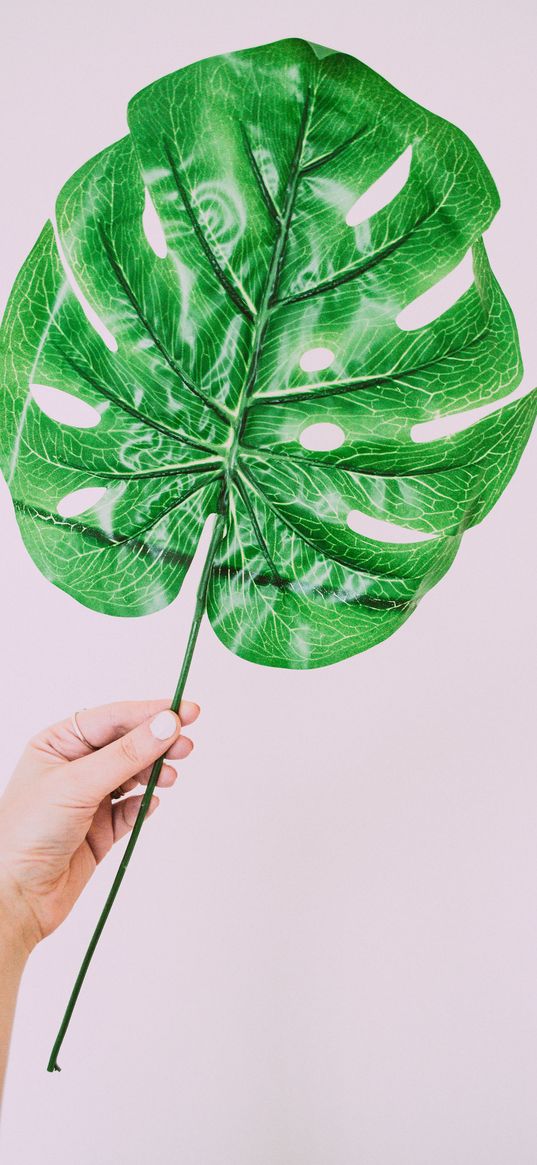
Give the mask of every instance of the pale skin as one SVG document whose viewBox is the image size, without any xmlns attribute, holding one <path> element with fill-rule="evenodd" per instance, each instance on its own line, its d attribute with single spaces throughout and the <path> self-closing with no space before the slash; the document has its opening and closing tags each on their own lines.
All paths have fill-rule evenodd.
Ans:
<svg viewBox="0 0 537 1165">
<path fill-rule="evenodd" d="M 182 733 L 182 726 L 191 724 L 199 714 L 198 704 L 182 700 L 178 716 L 169 710 L 170 700 L 157 700 L 120 702 L 82 710 L 76 715 L 81 731 L 94 748 L 79 739 L 69 717 L 37 733 L 28 743 L 0 800 L 0 1098 L 2 1091 L 18 989 L 27 960 L 37 944 L 53 932 L 65 920 L 94 871 L 112 847 L 132 829 L 143 794 L 132 793 L 138 785 L 147 785 L 153 762 L 161 755 L 174 760 L 186 759 L 193 747 L 192 741 Z M 177 777 L 176 768 L 164 762 L 157 782 L 160 787 L 172 787 Z M 148 816 L 158 807 L 159 797 L 152 797 Z M 126 796 L 111 798 L 121 786 Z"/>
</svg>

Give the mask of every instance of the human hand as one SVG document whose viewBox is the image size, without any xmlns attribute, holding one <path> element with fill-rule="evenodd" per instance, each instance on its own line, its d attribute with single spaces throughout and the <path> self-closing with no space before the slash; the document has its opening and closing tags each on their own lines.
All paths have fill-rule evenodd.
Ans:
<svg viewBox="0 0 537 1165">
<path fill-rule="evenodd" d="M 14 927 L 27 954 L 42 939 L 54 931 L 66 917 L 97 866 L 113 845 L 133 828 L 143 794 L 112 801 L 111 794 L 120 787 L 128 794 L 139 784 L 147 785 L 153 762 L 164 753 L 171 759 L 186 759 L 193 747 L 192 741 L 181 733 L 181 724 L 191 724 L 199 714 L 199 706 L 187 701 L 181 702 L 179 719 L 169 708 L 169 700 L 117 702 L 77 713 L 80 730 L 91 744 L 84 743 L 76 734 L 70 718 L 39 731 L 28 743 L 0 800 L 0 910 Z M 175 768 L 164 763 L 157 784 L 162 787 L 174 785 L 177 775 Z M 157 808 L 160 799 L 153 795 L 147 816 Z"/>
</svg>

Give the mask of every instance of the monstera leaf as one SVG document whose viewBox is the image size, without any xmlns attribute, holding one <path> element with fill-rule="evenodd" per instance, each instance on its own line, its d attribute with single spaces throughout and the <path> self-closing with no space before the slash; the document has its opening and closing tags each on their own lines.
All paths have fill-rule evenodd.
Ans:
<svg viewBox="0 0 537 1165">
<path fill-rule="evenodd" d="M 208 584 L 208 613 L 218 637 L 237 654 L 257 662 L 290 668 L 328 664 L 371 646 L 396 630 L 452 562 L 464 529 L 484 518 L 515 469 L 535 415 L 535 397 L 518 401 L 451 435 L 427 437 L 428 423 L 501 398 L 518 384 L 522 370 L 513 315 L 491 271 L 481 237 L 499 206 L 495 185 L 475 149 L 461 131 L 419 107 L 358 61 L 297 39 L 285 41 L 200 62 L 151 84 L 129 103 L 129 134 L 88 162 L 68 181 L 57 200 L 55 224 L 48 222 L 16 281 L 2 329 L 2 463 L 25 544 L 43 574 L 82 603 L 113 615 L 143 615 L 171 602 L 181 585 L 208 515 L 218 510 L 225 516 Z M 424 327 L 404 324 L 404 310 L 470 255 L 474 261 L 472 282 L 454 305 Z M 359 221 L 361 195 L 399 166 L 402 189 L 366 221 Z M 87 406 L 67 424 L 58 420 L 67 393 Z"/>
<path fill-rule="evenodd" d="M 522 370 L 514 318 L 489 266 L 482 238 L 498 207 L 497 189 L 478 153 L 461 131 L 419 107 L 358 61 L 298 39 L 198 62 L 147 87 L 129 103 L 129 134 L 84 165 L 59 193 L 54 223 L 47 223 L 15 283 L 1 331 L 1 461 L 26 546 L 43 574 L 82 603 L 110 615 L 143 615 L 166 605 L 177 595 L 208 516 L 216 513 L 186 653 L 172 706 L 177 709 L 205 607 L 218 637 L 237 654 L 256 662 L 297 669 L 328 664 L 363 650 L 392 634 L 450 566 L 465 529 L 481 520 L 497 499 L 516 467 L 536 414 L 537 395 L 494 407 L 520 383 Z M 75 984 L 49 1063 L 52 1070 L 84 977 L 131 855 L 160 770 L 161 759 L 154 766 L 130 841 Z M 430 291 L 466 267 L 470 278 L 452 305 L 431 315 Z M 489 415 L 474 421 L 485 404 Z"/>
</svg>

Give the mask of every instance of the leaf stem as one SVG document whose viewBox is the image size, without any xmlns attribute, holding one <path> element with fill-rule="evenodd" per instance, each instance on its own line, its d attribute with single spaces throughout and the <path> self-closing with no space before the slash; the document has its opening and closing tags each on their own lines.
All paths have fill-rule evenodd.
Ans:
<svg viewBox="0 0 537 1165">
<path fill-rule="evenodd" d="M 77 1000 L 96 948 L 129 863 L 145 818 L 163 763 L 163 757 L 159 757 L 154 765 L 126 848 L 107 899 L 85 954 L 51 1053 L 47 1067 L 47 1072 L 60 1071 L 57 1058 L 70 1022 Z M 215 555 L 224 532 L 225 518 L 224 505 L 220 504 L 214 523 L 210 541 L 197 590 L 195 606 L 187 644 L 176 688 L 170 707 L 177 713 L 182 698 L 205 608 L 210 575 Z"/>
</svg>

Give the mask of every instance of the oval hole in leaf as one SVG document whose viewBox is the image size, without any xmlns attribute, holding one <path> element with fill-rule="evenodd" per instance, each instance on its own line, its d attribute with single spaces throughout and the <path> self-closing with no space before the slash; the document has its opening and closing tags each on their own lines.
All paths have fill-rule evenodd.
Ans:
<svg viewBox="0 0 537 1165">
<path fill-rule="evenodd" d="M 31 394 L 38 406 L 48 417 L 57 422 L 79 428 L 90 428 L 95 426 L 101 421 L 101 414 L 97 409 L 70 393 L 58 389 L 54 387 L 40 384 L 31 384 L 30 389 Z"/>
<path fill-rule="evenodd" d="M 91 486 L 93 487 L 84 487 L 71 492 L 63 497 L 57 504 L 57 512 L 63 517 L 74 517 L 79 515 L 98 503 L 102 498 L 106 492 L 106 487 Z"/>
<path fill-rule="evenodd" d="M 350 227 L 356 227 L 376 214 L 391 202 L 400 192 L 408 180 L 412 156 L 412 146 L 409 146 L 395 161 L 355 202 L 347 213 L 345 221 Z"/>
<path fill-rule="evenodd" d="M 101 319 L 84 294 L 78 283 L 66 257 L 60 237 L 55 217 L 53 217 L 52 222 L 57 248 L 66 279 L 81 307 L 88 321 L 110 351 L 116 352 L 118 348 L 118 343 L 113 335 Z"/>
<path fill-rule="evenodd" d="M 165 258 L 168 250 L 164 231 L 160 220 L 149 193 L 146 187 L 145 196 L 145 204 L 142 219 L 142 223 L 145 236 L 149 245 L 157 257 L 161 258 Z"/>
<path fill-rule="evenodd" d="M 309 349 L 303 353 L 300 359 L 300 367 L 305 371 L 316 371 L 324 369 L 330 366 L 336 356 L 331 349 L 324 347 L 318 347 Z"/>
<path fill-rule="evenodd" d="M 437 537 L 437 535 L 407 528 L 391 522 L 375 518 L 353 508 L 347 516 L 347 524 L 351 530 L 368 538 L 387 543 L 409 543 L 426 541 Z"/>
<path fill-rule="evenodd" d="M 404 331 L 418 329 L 433 321 L 455 304 L 472 285 L 474 281 L 472 254 L 471 248 L 459 264 L 449 273 L 404 308 L 396 318 L 396 324 Z"/>
<path fill-rule="evenodd" d="M 301 434 L 299 440 L 303 447 L 310 450 L 324 451 L 336 449 L 343 444 L 345 440 L 345 436 L 344 432 L 339 425 L 329 422 L 322 422 L 312 424 L 306 427 Z"/>
</svg>

